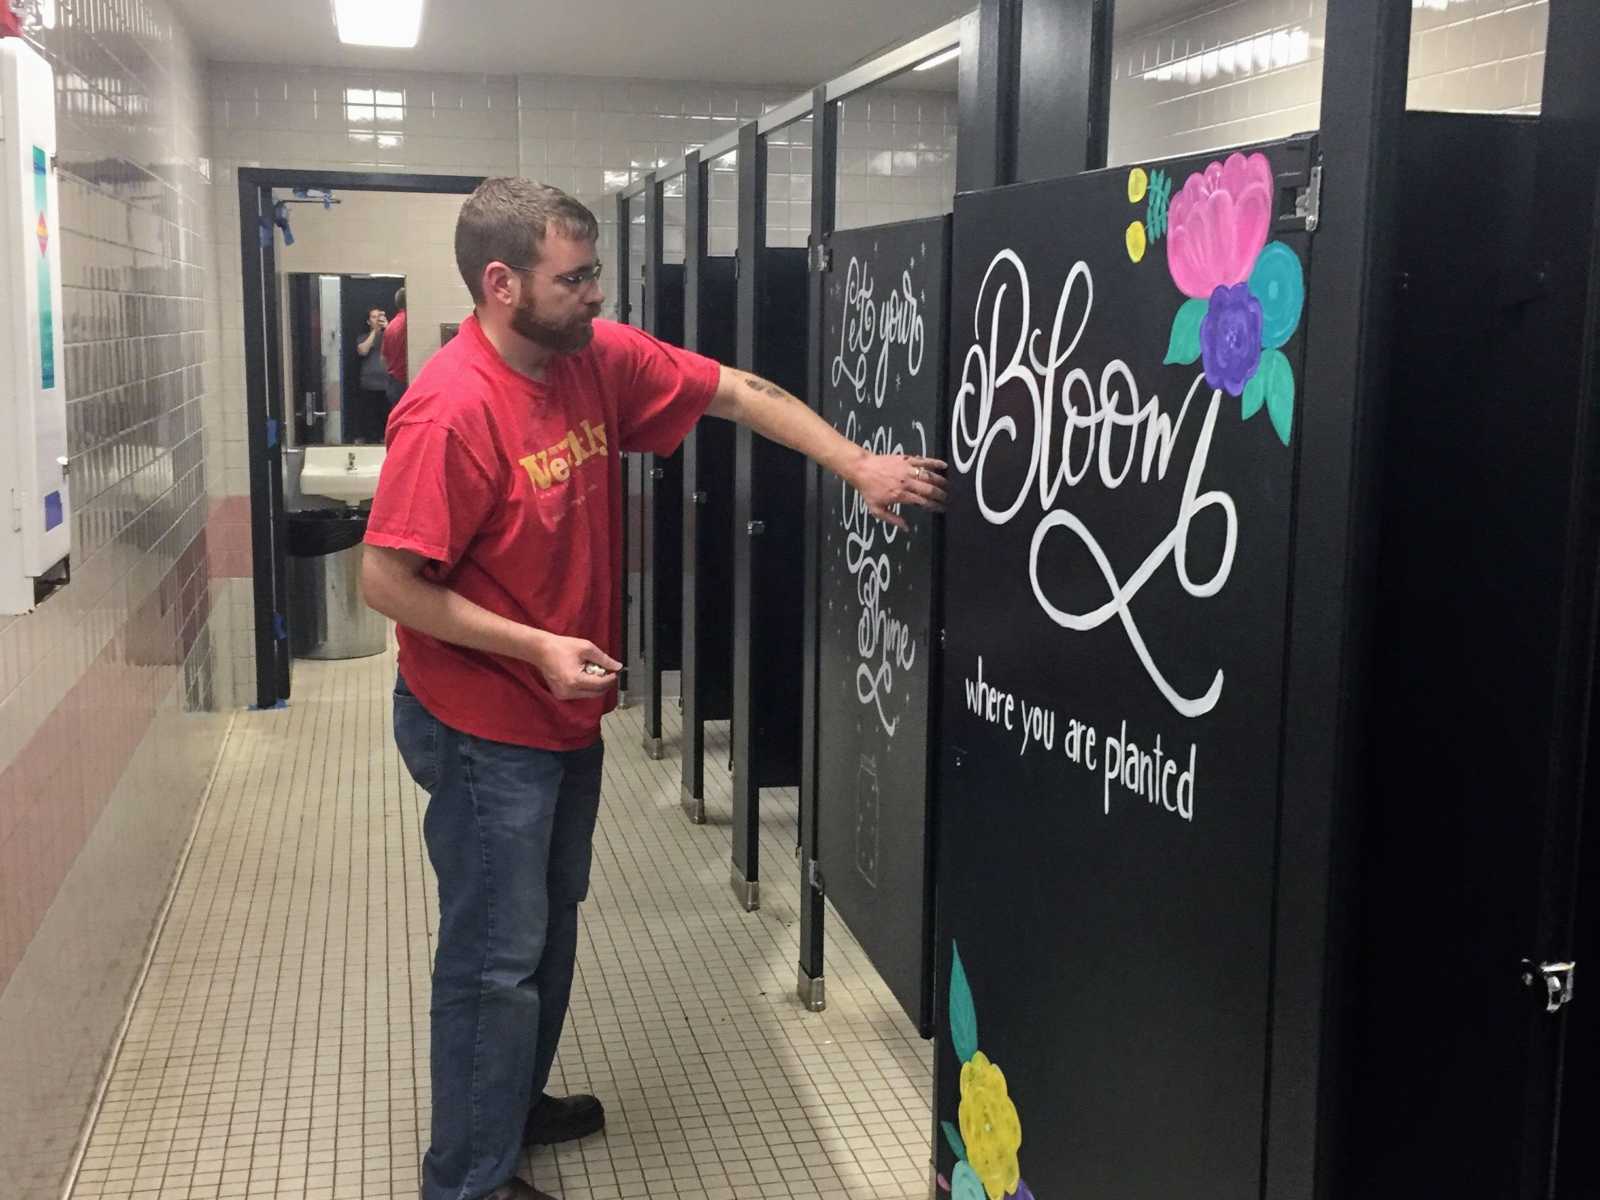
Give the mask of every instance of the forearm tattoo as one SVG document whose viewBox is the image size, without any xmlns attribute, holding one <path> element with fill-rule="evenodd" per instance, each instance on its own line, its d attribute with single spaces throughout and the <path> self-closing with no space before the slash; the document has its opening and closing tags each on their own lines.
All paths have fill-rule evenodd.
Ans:
<svg viewBox="0 0 1600 1200">
<path fill-rule="evenodd" d="M 798 402 L 798 398 L 776 385 L 756 377 L 746 374 L 743 381 L 746 386 L 756 392 L 773 398 L 790 400 Z"/>
</svg>

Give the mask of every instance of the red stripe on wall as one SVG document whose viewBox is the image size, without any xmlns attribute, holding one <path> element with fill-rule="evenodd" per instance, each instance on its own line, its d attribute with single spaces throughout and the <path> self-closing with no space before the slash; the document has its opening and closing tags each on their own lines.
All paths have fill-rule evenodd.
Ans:
<svg viewBox="0 0 1600 1200">
<path fill-rule="evenodd" d="M 5 987 L 151 723 L 162 697 L 168 692 L 210 616 L 206 531 L 202 531 L 162 582 L 122 627 L 0 776 L 0 992 Z"/>
</svg>

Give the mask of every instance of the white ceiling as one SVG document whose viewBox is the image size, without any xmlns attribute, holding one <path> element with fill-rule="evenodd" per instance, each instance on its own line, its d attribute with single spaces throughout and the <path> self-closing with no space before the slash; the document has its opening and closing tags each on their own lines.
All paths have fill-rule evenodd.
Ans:
<svg viewBox="0 0 1600 1200">
<path fill-rule="evenodd" d="M 910 40 L 973 8 L 973 0 L 670 0 L 426 0 L 420 43 L 413 51 L 344 47 L 335 34 L 331 0 L 173 0 L 205 57 L 213 61 L 270 63 L 498 74 L 527 73 L 808 86 L 830 79 L 881 51 Z"/>
</svg>

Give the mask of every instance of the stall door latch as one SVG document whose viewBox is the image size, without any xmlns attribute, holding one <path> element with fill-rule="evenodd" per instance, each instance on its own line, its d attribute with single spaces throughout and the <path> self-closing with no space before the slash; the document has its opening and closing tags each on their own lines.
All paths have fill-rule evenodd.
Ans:
<svg viewBox="0 0 1600 1200">
<path fill-rule="evenodd" d="M 1576 962 L 1541 963 L 1536 966 L 1528 960 L 1524 960 L 1522 978 L 1524 985 L 1544 992 L 1546 1012 L 1553 1014 L 1559 1012 L 1574 1000 Z"/>
<path fill-rule="evenodd" d="M 1303 221 L 1306 232 L 1316 232 L 1320 222 L 1320 204 L 1323 169 L 1321 165 L 1314 165 L 1310 170 L 1307 185 L 1298 190 L 1295 199 L 1295 217 Z"/>
<path fill-rule="evenodd" d="M 809 247 L 810 269 L 812 273 L 825 274 L 832 271 L 832 248 L 825 244 L 813 242 Z"/>
</svg>

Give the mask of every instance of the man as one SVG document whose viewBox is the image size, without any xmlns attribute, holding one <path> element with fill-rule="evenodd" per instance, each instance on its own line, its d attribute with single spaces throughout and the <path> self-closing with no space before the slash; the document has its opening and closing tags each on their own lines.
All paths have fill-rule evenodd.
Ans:
<svg viewBox="0 0 1600 1200">
<path fill-rule="evenodd" d="M 388 453 L 368 525 L 363 581 L 367 602 L 401 627 L 394 733 L 407 768 L 430 797 L 423 832 L 439 884 L 440 924 L 431 1009 L 432 1143 L 423 1163 L 423 1200 L 513 1200 L 541 1195 L 514 1175 L 521 1147 L 583 1137 L 604 1127 L 604 1109 L 592 1096 L 557 1100 L 544 1093 L 568 1005 L 576 949 L 577 907 L 587 890 L 601 775 L 600 718 L 615 705 L 623 507 L 619 454 L 627 450 L 670 454 L 704 412 L 731 419 L 804 452 L 855 486 L 879 518 L 904 524 L 889 506 L 906 502 L 937 509 L 944 500 L 942 462 L 871 454 L 847 441 L 798 400 L 768 382 L 602 320 L 594 215 L 560 190 L 517 179 L 491 179 L 463 205 L 456 230 L 456 260 L 476 306 L 453 340 L 432 357 L 389 420 Z"/>
<path fill-rule="evenodd" d="M 367 312 L 367 335 L 355 345 L 360 361 L 359 379 L 360 403 L 346 406 L 344 436 L 346 440 L 358 444 L 381 441 L 384 436 L 384 427 L 389 408 L 387 393 L 388 379 L 383 357 L 388 325 L 387 315 L 382 308 L 374 307 Z"/>
<path fill-rule="evenodd" d="M 382 357 L 387 375 L 386 386 L 388 409 L 392 409 L 403 396 L 409 382 L 406 295 L 405 287 L 400 287 L 395 294 L 394 303 L 397 311 L 395 317 L 388 324 L 382 344 Z"/>
</svg>

